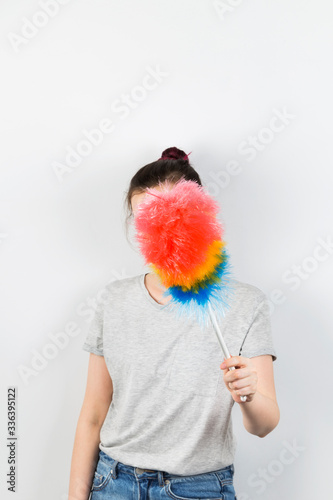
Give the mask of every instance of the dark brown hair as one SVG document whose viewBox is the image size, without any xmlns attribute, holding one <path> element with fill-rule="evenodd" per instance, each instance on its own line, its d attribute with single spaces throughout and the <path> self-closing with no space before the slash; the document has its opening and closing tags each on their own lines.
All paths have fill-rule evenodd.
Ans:
<svg viewBox="0 0 333 500">
<path fill-rule="evenodd" d="M 202 186 L 201 180 L 198 174 L 190 164 L 187 153 L 175 147 L 170 147 L 163 151 L 161 158 L 140 168 L 132 178 L 128 190 L 125 194 L 125 198 L 124 202 L 126 214 L 125 223 L 127 240 L 128 238 L 128 224 L 133 215 L 131 203 L 131 199 L 134 194 L 138 194 L 144 192 L 146 188 L 156 187 L 161 182 L 168 181 L 175 183 L 182 179 L 195 181 Z"/>
</svg>

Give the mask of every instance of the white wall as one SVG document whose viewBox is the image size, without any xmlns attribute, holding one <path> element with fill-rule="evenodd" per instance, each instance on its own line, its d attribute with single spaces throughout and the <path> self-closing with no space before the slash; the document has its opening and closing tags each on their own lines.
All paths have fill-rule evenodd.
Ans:
<svg viewBox="0 0 333 500">
<path fill-rule="evenodd" d="M 230 0 L 106 1 L 14 0 L 0 4 L 1 53 L 1 210 L 0 217 L 2 370 L 1 455 L 2 497 L 6 495 L 7 453 L 7 387 L 17 386 L 18 479 L 17 500 L 67 499 L 70 463 L 75 429 L 84 394 L 89 354 L 81 349 L 88 323 L 82 311 L 92 307 L 87 303 L 107 281 L 143 272 L 143 259 L 127 243 L 123 227 L 123 196 L 136 169 L 158 158 L 163 149 L 174 145 L 190 153 L 190 160 L 220 204 L 235 278 L 258 286 L 271 297 L 280 297 L 280 303 L 272 304 L 272 328 L 278 359 L 273 365 L 281 417 L 279 426 L 263 440 L 244 431 L 239 405 L 234 406 L 233 415 L 238 444 L 235 462 L 235 486 L 239 500 L 309 499 L 327 497 L 330 487 L 328 442 L 332 439 L 330 390 L 332 382 L 330 360 L 331 345 L 332 245 L 322 243 L 332 239 L 332 185 L 331 162 L 332 112 L 331 31 L 332 5 L 330 1 L 282 0 L 278 2 Z M 73 321 L 81 331 L 40 368 L 32 370 L 32 358 L 54 342 L 51 336 L 69 329 Z M 85 133 L 104 125 L 101 143 L 82 150 Z M 66 159 L 66 153 L 79 147 L 82 154 Z M 294 454 L 285 450 L 297 444 Z M 248 143 L 257 139 L 256 148 Z"/>
</svg>

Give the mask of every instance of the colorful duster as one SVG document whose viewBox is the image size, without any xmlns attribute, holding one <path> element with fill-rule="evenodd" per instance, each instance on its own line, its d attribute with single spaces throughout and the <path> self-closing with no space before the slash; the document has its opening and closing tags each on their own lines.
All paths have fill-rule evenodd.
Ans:
<svg viewBox="0 0 333 500">
<path fill-rule="evenodd" d="M 145 200 L 139 204 L 135 218 L 136 238 L 146 262 L 160 278 L 166 289 L 164 296 L 172 296 L 170 304 L 180 316 L 196 319 L 203 328 L 208 325 L 212 309 L 216 316 L 223 317 L 229 306 L 229 302 L 233 293 L 229 258 L 223 238 L 224 230 L 217 217 L 219 209 L 218 203 L 196 182 L 182 179 L 176 185 L 166 182 L 160 183 L 159 188 L 147 188 Z"/>
</svg>

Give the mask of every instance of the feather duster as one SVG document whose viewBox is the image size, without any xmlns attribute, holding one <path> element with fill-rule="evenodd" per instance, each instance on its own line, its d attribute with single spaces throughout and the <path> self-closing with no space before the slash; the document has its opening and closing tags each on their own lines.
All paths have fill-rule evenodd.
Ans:
<svg viewBox="0 0 333 500">
<path fill-rule="evenodd" d="M 218 317 L 223 317 L 228 307 L 228 301 L 233 293 L 231 281 L 231 269 L 229 257 L 223 237 L 224 229 L 218 218 L 219 205 L 198 183 L 183 179 L 174 185 L 168 182 L 160 183 L 158 188 L 146 188 L 147 197 L 139 204 L 135 218 L 136 238 L 146 262 L 159 277 L 166 289 L 164 296 L 171 295 L 170 306 L 181 316 L 195 319 L 203 328 L 209 324 L 210 307 Z"/>
</svg>

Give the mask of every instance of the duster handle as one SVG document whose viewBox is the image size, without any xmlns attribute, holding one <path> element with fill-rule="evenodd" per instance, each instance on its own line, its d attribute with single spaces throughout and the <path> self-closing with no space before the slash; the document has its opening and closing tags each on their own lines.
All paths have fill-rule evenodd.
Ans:
<svg viewBox="0 0 333 500">
<path fill-rule="evenodd" d="M 226 359 L 231 357 L 225 342 L 222 335 L 221 331 L 216 320 L 215 314 L 214 314 L 210 304 L 208 301 L 208 306 L 210 317 L 212 321 L 218 341 L 219 341 L 223 354 Z M 246 402 L 247 400 L 247 396 L 240 396 L 240 398 L 242 402 Z M 233 366 L 229 368 L 229 370 L 233 370 L 236 368 Z"/>
</svg>

